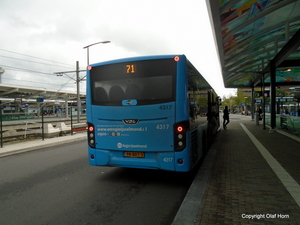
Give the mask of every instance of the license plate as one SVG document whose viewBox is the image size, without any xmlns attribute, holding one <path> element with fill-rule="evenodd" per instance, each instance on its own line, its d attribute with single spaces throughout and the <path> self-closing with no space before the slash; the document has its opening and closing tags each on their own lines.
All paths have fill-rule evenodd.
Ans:
<svg viewBox="0 0 300 225">
<path fill-rule="evenodd" d="M 129 157 L 140 158 L 144 158 L 145 157 L 145 153 L 143 152 L 124 152 L 124 157 Z"/>
</svg>

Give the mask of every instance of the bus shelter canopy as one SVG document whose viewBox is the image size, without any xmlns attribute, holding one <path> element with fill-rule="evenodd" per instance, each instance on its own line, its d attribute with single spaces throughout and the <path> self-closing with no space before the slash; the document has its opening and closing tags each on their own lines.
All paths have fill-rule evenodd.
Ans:
<svg viewBox="0 0 300 225">
<path fill-rule="evenodd" d="M 51 100 L 76 100 L 77 98 L 77 93 L 73 92 L 60 91 L 52 90 L 41 88 L 35 88 L 23 86 L 10 85 L 4 84 L 0 84 L 0 93 L 2 105 L 3 104 L 11 102 L 15 102 L 17 98 L 18 99 L 22 100 L 24 102 L 28 102 L 32 100 L 40 99 Z M 85 99 L 85 94 L 80 94 L 80 98 Z"/>
<path fill-rule="evenodd" d="M 300 85 L 300 4 L 300 0 L 206 0 L 214 33 L 221 65 L 223 78 L 225 87 L 230 88 L 248 88 L 257 86 L 263 77 L 265 83 L 270 83 L 270 60 L 275 61 L 276 71 L 276 84 L 281 86 L 288 85 Z"/>
</svg>

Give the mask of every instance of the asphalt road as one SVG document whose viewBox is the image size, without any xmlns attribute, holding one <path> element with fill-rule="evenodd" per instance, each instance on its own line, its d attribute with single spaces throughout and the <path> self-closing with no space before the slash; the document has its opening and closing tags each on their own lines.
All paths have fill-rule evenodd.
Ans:
<svg viewBox="0 0 300 225">
<path fill-rule="evenodd" d="M 68 224 L 133 225 L 139 224 L 146 225 L 166 225 L 171 224 L 186 194 L 195 174 L 191 173 L 178 173 L 162 171 L 88 166 L 86 141 L 53 148 L 49 148 L 8 157 L 0 158 L 0 225 L 9 225 L 62 224 Z"/>
</svg>

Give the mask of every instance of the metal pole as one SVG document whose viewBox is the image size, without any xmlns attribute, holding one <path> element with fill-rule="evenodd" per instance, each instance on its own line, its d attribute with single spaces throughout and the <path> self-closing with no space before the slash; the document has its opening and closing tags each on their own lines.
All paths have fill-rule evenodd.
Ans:
<svg viewBox="0 0 300 225">
<path fill-rule="evenodd" d="M 42 139 L 44 142 L 44 118 L 43 107 L 41 107 L 42 113 Z"/>
<path fill-rule="evenodd" d="M 265 92 L 265 88 L 264 77 L 264 73 L 262 76 L 261 82 L 262 80 L 262 84 L 263 86 L 262 85 L 263 91 L 262 90 L 263 98 L 263 128 L 265 131 L 266 127 L 265 112 L 265 106 L 266 108 L 265 100 L 266 102 Z"/>
<path fill-rule="evenodd" d="M 110 43 L 110 41 L 103 41 L 95 43 L 94 43 L 86 46 L 82 48 L 85 49 L 86 47 L 87 51 L 87 65 L 89 65 L 89 47 L 94 46 L 92 45 L 103 44 Z"/>
<path fill-rule="evenodd" d="M 73 125 L 72 112 L 72 105 L 70 106 L 71 112 L 70 111 L 71 121 L 71 135 L 73 135 Z"/>
<path fill-rule="evenodd" d="M 255 111 L 255 98 L 254 85 L 252 88 L 252 93 L 251 91 L 252 96 L 250 97 L 252 97 L 251 114 L 252 121 L 254 121 Z"/>
<path fill-rule="evenodd" d="M 66 116 L 64 117 L 68 118 L 69 109 L 68 102 L 68 97 L 66 94 L 65 99 L 65 112 Z"/>
<path fill-rule="evenodd" d="M 2 83 L 2 74 L 6 71 L 1 68 L 3 67 L 0 67 L 0 83 Z"/>
<path fill-rule="evenodd" d="M 271 96 L 271 129 L 275 129 L 276 125 L 276 68 L 274 60 L 270 60 L 270 74 Z"/>
<path fill-rule="evenodd" d="M 1 135 L 1 149 L 3 146 L 3 141 L 2 128 L 2 105 L 0 108 L 0 123 L 1 131 L 0 129 Z"/>
<path fill-rule="evenodd" d="M 79 61 L 76 61 L 76 75 L 77 91 L 77 123 L 80 123 L 81 105 L 80 96 L 80 84 L 79 69 Z"/>
<path fill-rule="evenodd" d="M 89 65 L 89 47 L 87 47 L 87 65 Z"/>
</svg>

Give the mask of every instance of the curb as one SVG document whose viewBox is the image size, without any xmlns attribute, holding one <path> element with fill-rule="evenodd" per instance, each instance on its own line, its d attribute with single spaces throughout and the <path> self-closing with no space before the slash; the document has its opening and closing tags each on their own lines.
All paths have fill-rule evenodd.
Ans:
<svg viewBox="0 0 300 225">
<path fill-rule="evenodd" d="M 9 156 L 23 153 L 32 151 L 39 150 L 45 148 L 53 147 L 55 146 L 62 145 L 74 142 L 82 141 L 87 139 L 86 135 L 85 137 L 79 137 L 74 139 L 62 140 L 57 142 L 51 143 L 45 143 L 47 144 L 42 143 L 39 145 L 23 148 L 18 150 L 14 150 L 2 153 L 0 153 L 0 158 L 1 158 Z"/>
<path fill-rule="evenodd" d="M 219 133 L 215 140 L 208 151 L 208 152 L 194 179 L 194 180 L 189 189 L 176 215 L 171 225 L 194 225 L 197 221 L 197 216 L 200 211 L 199 211 L 202 200 L 206 187 L 208 180 L 211 176 L 211 172 L 215 158 L 215 156 L 217 151 L 217 147 L 220 141 L 220 137 L 221 133 Z"/>
</svg>

